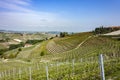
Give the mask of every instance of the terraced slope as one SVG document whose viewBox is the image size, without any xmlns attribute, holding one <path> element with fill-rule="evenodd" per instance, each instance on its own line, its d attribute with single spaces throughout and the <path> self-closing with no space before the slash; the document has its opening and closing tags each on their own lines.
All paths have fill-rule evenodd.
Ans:
<svg viewBox="0 0 120 80">
<path fill-rule="evenodd" d="M 47 46 L 47 50 L 51 53 L 62 53 L 63 52 L 68 51 L 77 47 L 78 45 L 79 47 L 79 44 L 93 34 L 88 32 L 86 33 L 80 33 L 68 36 L 64 38 L 56 38 L 50 41 Z"/>
<path fill-rule="evenodd" d="M 69 59 L 70 60 L 75 59 L 77 60 L 81 58 L 93 57 L 97 57 L 98 55 L 102 53 L 103 54 L 105 54 L 111 56 L 120 56 L 120 42 L 116 40 L 111 39 L 106 37 L 92 36 L 91 38 L 87 40 L 80 46 L 76 48 L 76 47 L 67 50 L 63 49 L 63 47 L 61 48 L 65 51 L 59 51 L 59 54 L 54 54 L 45 56 L 42 58 L 47 58 L 48 56 L 48 59 L 56 60 L 60 60 L 64 61 L 65 59 L 65 61 Z M 54 52 L 52 53 L 57 53 L 57 49 L 58 51 L 61 47 L 58 46 L 58 43 L 56 47 L 55 41 L 54 40 L 54 45 L 49 46 L 52 48 L 48 48 L 50 52 L 51 49 L 51 53 Z M 79 39 L 79 38 L 76 37 L 76 39 L 80 40 Z"/>
<path fill-rule="evenodd" d="M 32 72 L 32 78 L 35 80 L 46 80 L 45 68 L 46 64 L 42 65 L 38 64 L 37 66 L 34 64 L 37 59 L 38 59 L 39 63 L 44 62 L 44 63 L 49 62 L 48 64 L 49 70 L 49 78 L 52 80 L 69 80 L 67 79 L 74 80 L 100 80 L 100 72 L 98 58 L 99 60 L 98 55 L 102 53 L 104 55 L 105 63 L 104 61 L 105 67 L 105 71 L 106 79 L 108 80 L 112 79 L 113 80 L 119 80 L 120 78 L 120 76 L 118 75 L 120 72 L 120 41 L 112 39 L 107 37 L 96 36 L 88 37 L 91 36 L 91 33 L 79 33 L 81 34 L 76 34 L 63 38 L 58 38 L 51 40 L 46 41 L 42 43 L 38 46 L 38 44 L 30 48 L 26 48 L 22 51 L 21 51 L 19 56 L 16 57 L 22 57 L 22 55 L 25 56 L 27 51 L 31 53 L 30 54 L 28 58 L 29 59 L 31 60 L 30 64 L 36 67 L 32 67 L 33 71 Z M 11 78 L 11 76 L 7 77 L 13 80 L 21 80 L 25 79 L 28 80 L 29 76 L 28 77 L 29 73 L 23 73 L 21 79 L 17 79 L 20 77 L 17 77 Z M 48 52 L 54 53 L 60 53 L 58 54 L 51 54 L 42 56 L 38 55 L 41 53 L 38 53 L 42 51 L 46 52 L 46 46 L 50 51 Z M 8 68 L 9 68 L 5 63 L 0 63 L 4 66 L 3 67 L 7 67 L 4 70 Z M 15 67 L 17 63 L 14 64 L 14 60 L 11 64 L 12 64 L 15 66 L 11 66 L 10 68 Z M 22 64 L 20 65 L 27 66 L 26 64 L 19 63 Z M 75 62 L 73 68 L 73 58 Z M 2 67 L 0 68 L 2 71 Z M 32 60 L 34 59 L 35 61 Z M 63 47 L 64 45 L 65 47 Z M 64 48 L 66 47 L 66 49 Z M 58 49 L 58 52 L 57 51 Z M 62 50 L 64 51 L 61 51 Z"/>
</svg>

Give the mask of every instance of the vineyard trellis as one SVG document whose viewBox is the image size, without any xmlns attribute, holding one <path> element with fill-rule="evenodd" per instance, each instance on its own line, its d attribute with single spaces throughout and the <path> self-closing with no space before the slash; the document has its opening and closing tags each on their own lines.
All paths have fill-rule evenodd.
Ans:
<svg viewBox="0 0 120 80">
<path fill-rule="evenodd" d="M 79 60 L 77 59 L 78 60 L 75 59 L 63 61 L 59 61 L 47 63 L 34 63 L 36 64 L 29 66 L 31 67 L 14 68 L 10 70 L 7 70 L 0 72 L 0 80 L 64 80 L 68 79 L 73 80 L 84 80 L 88 79 L 93 80 L 99 80 L 101 79 L 99 63 L 99 57 L 91 57 L 87 58 L 80 58 Z M 120 69 L 120 67 L 118 67 L 120 64 L 120 58 L 119 58 L 115 56 L 108 56 L 104 54 L 104 62 L 105 72 L 105 76 L 109 75 L 107 74 L 110 73 L 108 74 L 115 72 L 117 68 Z M 109 69 L 108 67 L 109 65 Z M 112 72 L 111 71 L 112 69 Z"/>
</svg>

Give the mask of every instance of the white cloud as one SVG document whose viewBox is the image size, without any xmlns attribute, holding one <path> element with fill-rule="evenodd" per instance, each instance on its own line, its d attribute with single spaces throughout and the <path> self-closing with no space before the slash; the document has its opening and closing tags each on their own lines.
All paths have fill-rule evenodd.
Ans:
<svg viewBox="0 0 120 80">
<path fill-rule="evenodd" d="M 11 12 L 1 12 L 0 15 L 0 24 L 7 28 L 8 28 L 8 27 L 12 29 L 13 27 L 17 27 L 20 28 L 20 27 L 25 29 L 36 28 L 50 27 L 54 27 L 69 26 L 69 22 L 68 21 L 63 19 L 57 14 L 45 12 L 40 12 L 26 13 Z M 4 26 L 4 25 L 8 25 L 9 26 Z"/>
<path fill-rule="evenodd" d="M 1 8 L 13 11 L 24 12 L 32 12 L 34 11 L 25 7 L 26 6 L 30 5 L 28 1 L 22 0 L 0 0 L 0 8 Z"/>
<path fill-rule="evenodd" d="M 29 0 L 30 1 L 26 0 L 4 0 L 4 2 L 13 4 L 17 4 L 27 6 L 31 5 L 30 4 L 29 2 L 31 1 Z"/>
<path fill-rule="evenodd" d="M 39 29 L 43 30 L 44 29 L 48 30 L 53 29 L 51 30 L 58 29 L 66 29 L 64 28 L 68 29 L 71 26 L 76 26 L 79 24 L 74 21 L 63 18 L 60 14 L 56 13 L 47 12 L 35 11 L 31 9 L 25 7 L 29 7 L 31 2 L 31 0 L 3 0 L 5 1 L 0 0 L 0 8 L 2 8 L 10 11 L 5 11 L 1 12 L 0 10 L 0 29 L 12 29 L 21 30 L 19 29 L 24 30 L 41 30 Z"/>
</svg>

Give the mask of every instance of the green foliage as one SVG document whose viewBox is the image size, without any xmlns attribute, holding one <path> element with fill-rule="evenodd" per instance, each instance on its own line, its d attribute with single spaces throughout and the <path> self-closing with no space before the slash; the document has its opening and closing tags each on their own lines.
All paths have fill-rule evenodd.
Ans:
<svg viewBox="0 0 120 80">
<path fill-rule="evenodd" d="M 33 45 L 40 42 L 45 41 L 43 40 L 27 40 L 26 43 L 28 44 L 32 44 Z"/>
<path fill-rule="evenodd" d="M 9 50 L 15 49 L 20 47 L 24 47 L 25 44 L 22 42 L 19 44 L 10 44 L 9 46 Z"/>
<path fill-rule="evenodd" d="M 2 39 L 1 38 L 0 42 L 7 42 L 11 39 L 7 37 L 8 38 Z"/>
<path fill-rule="evenodd" d="M 10 54 L 8 58 L 15 58 L 15 55 L 14 54 Z"/>
<path fill-rule="evenodd" d="M 1 39 L 0 42 L 5 42 L 5 40 L 3 39 Z"/>
<path fill-rule="evenodd" d="M 23 50 L 21 49 L 20 47 L 18 50 L 19 52 Z"/>
<path fill-rule="evenodd" d="M 44 56 L 46 54 L 42 51 L 40 54 L 40 56 Z"/>
<path fill-rule="evenodd" d="M 49 38 L 51 39 L 55 38 L 53 37 Z"/>
<path fill-rule="evenodd" d="M 1 55 L 5 52 L 9 50 L 7 49 L 0 49 L 0 55 Z"/>
<path fill-rule="evenodd" d="M 9 39 L 8 37 L 4 40 L 8 42 L 10 39 L 10 37 Z"/>
<path fill-rule="evenodd" d="M 60 45 L 63 46 L 67 44 L 72 45 L 70 44 L 74 44 L 73 48 L 69 51 L 63 53 L 55 54 L 43 55 L 46 53 L 45 50 L 47 42 L 43 44 L 41 44 L 41 47 L 36 48 L 41 51 L 38 51 L 38 55 L 40 55 L 37 59 L 32 56 L 32 59 L 27 59 L 29 60 L 26 62 L 30 62 L 28 61 L 31 60 L 31 64 L 32 71 L 31 75 L 32 79 L 37 80 L 46 80 L 46 75 L 45 68 L 46 64 L 42 63 L 39 61 L 42 60 L 45 62 L 50 61 L 52 61 L 47 64 L 48 65 L 49 79 L 52 80 L 99 80 L 101 79 L 100 74 L 100 72 L 98 58 L 99 53 L 101 53 L 105 56 L 104 57 L 105 75 L 107 80 L 111 79 L 114 80 L 115 77 L 116 77 L 116 80 L 119 80 L 120 78 L 118 76 L 113 76 L 113 74 L 119 71 L 120 72 L 120 50 L 120 42 L 116 40 L 113 40 L 109 38 L 105 37 L 99 37 L 93 36 L 88 40 L 84 42 L 81 46 L 75 49 L 72 49 L 77 45 L 81 43 L 83 41 L 88 37 L 92 35 L 88 34 L 90 35 L 77 34 L 77 37 L 75 33 L 74 36 L 71 36 L 63 38 L 57 39 L 55 42 Z M 11 73 L 12 76 L 5 76 L 5 79 L 4 78 L 2 79 L 1 77 L 1 80 L 7 80 L 7 79 L 16 80 L 28 80 L 29 78 L 29 71 L 26 72 L 26 70 L 29 70 L 25 67 L 21 69 L 20 67 L 18 68 L 16 68 L 16 74 L 14 74 L 14 78 L 12 72 Z M 72 60 L 75 59 L 74 68 L 73 70 L 73 65 Z M 22 73 L 20 75 L 22 77 L 19 77 L 19 73 L 20 68 Z M 15 63 L 14 65 L 12 65 L 11 69 L 12 71 L 13 67 L 16 67 Z M 5 63 L 2 65 L 6 65 L 8 68 L 8 63 L 7 61 L 7 65 Z M 54 49 L 53 50 L 57 47 L 53 46 Z M 6 71 L 8 70 L 3 70 L 5 71 L 1 71 L 2 72 Z M 4 68 L 2 67 L 1 67 L 1 70 Z M 40 63 L 38 63 L 37 61 L 38 60 Z M 35 53 L 37 52 L 33 52 L 31 53 Z M 37 63 L 33 62 L 35 61 L 36 61 Z M 34 61 L 32 61 L 33 58 L 34 60 Z M 57 49 L 60 50 L 60 49 L 61 48 Z M 42 51 L 41 53 L 39 52 Z M 39 57 L 42 56 L 44 57 Z M 26 64 L 22 65 L 23 66 Z M 82 62 L 81 60 L 82 58 Z M 117 74 L 119 75 L 119 73 Z M 109 77 L 110 75 L 110 79 Z M 9 69 L 10 71 L 10 68 Z"/>
<path fill-rule="evenodd" d="M 49 79 L 54 80 L 99 80 L 101 79 L 100 72 L 99 63 L 97 59 L 96 58 L 92 60 L 87 60 L 87 58 L 83 59 L 85 61 L 83 62 L 75 61 L 74 66 L 74 70 L 73 67 L 72 61 L 68 61 L 67 63 L 65 62 L 57 62 L 57 65 L 56 62 L 47 63 L 49 75 Z M 107 60 L 104 61 L 105 67 L 105 76 L 107 80 L 112 79 L 114 79 L 114 77 L 117 77 L 117 80 L 119 80 L 120 78 L 119 76 L 112 76 L 110 79 L 109 76 L 110 76 L 116 72 L 120 70 L 120 61 L 117 61 L 120 59 L 115 59 L 116 58 Z M 31 65 L 31 69 L 32 71 L 31 78 L 35 80 L 46 80 L 46 69 L 45 71 L 46 64 L 42 63 L 34 63 L 32 64 Z M 16 68 L 16 75 L 15 73 L 13 78 L 13 76 L 8 76 L 0 79 L 3 80 L 11 79 L 14 80 L 28 80 L 30 78 L 29 71 L 29 67 L 24 67 L 20 68 Z M 11 73 L 11 74 L 8 75 L 13 75 L 12 73 L 13 73 L 12 71 Z M 21 71 L 21 74 L 18 73 Z M 27 72 L 25 71 L 28 70 Z"/>
<path fill-rule="evenodd" d="M 57 37 L 58 37 L 58 35 L 54 36 Z"/>
<path fill-rule="evenodd" d="M 30 59 L 26 59 L 27 62 L 31 62 L 31 60 Z"/>
<path fill-rule="evenodd" d="M 102 27 L 94 28 L 96 29 L 92 32 L 95 34 L 103 34 L 107 33 L 118 30 L 120 29 L 119 27 L 111 28 L 113 27 L 106 27 L 100 26 Z"/>
<path fill-rule="evenodd" d="M 60 37 L 63 37 L 68 36 L 68 32 L 60 32 Z"/>
</svg>

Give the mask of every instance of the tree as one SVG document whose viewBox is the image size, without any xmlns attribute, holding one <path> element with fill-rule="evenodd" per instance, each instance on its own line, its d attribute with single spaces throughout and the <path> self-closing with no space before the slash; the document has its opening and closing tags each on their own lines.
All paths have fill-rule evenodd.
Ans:
<svg viewBox="0 0 120 80">
<path fill-rule="evenodd" d="M 7 38 L 4 40 L 8 42 L 10 39 L 11 38 Z"/>
<path fill-rule="evenodd" d="M 60 32 L 60 37 L 64 37 L 69 35 L 68 34 L 67 32 Z"/>
<path fill-rule="evenodd" d="M 58 37 L 58 35 L 54 36 L 57 37 Z"/>
<path fill-rule="evenodd" d="M 93 30 L 94 34 L 103 34 L 108 33 L 113 31 L 120 30 L 120 27 L 106 27 L 100 26 L 102 27 L 95 28 L 94 32 Z"/>
<path fill-rule="evenodd" d="M 20 47 L 18 50 L 19 52 L 23 50 L 21 49 Z"/>
<path fill-rule="evenodd" d="M 42 51 L 40 54 L 40 56 L 44 56 L 46 54 Z"/>
</svg>

